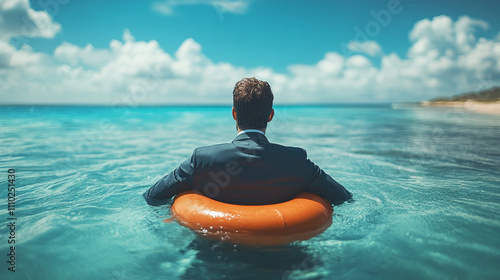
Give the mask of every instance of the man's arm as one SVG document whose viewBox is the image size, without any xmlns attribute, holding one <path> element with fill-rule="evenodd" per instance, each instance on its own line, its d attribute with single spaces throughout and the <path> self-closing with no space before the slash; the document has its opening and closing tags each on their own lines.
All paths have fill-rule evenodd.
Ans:
<svg viewBox="0 0 500 280">
<path fill-rule="evenodd" d="M 334 205 L 338 205 L 352 198 L 352 194 L 348 191 L 340 184 L 327 174 L 320 168 L 308 159 L 306 153 L 306 160 L 304 168 L 304 184 L 305 186 L 304 191 L 313 193 L 318 195 L 324 198 Z"/>
<path fill-rule="evenodd" d="M 194 161 L 194 152 L 192 157 L 185 161 L 177 168 L 173 171 L 165 176 L 147 191 L 143 195 L 149 205 L 157 206 L 158 205 L 166 204 L 170 198 L 179 193 L 193 189 L 193 185 L 192 181 L 193 179 Z"/>
</svg>

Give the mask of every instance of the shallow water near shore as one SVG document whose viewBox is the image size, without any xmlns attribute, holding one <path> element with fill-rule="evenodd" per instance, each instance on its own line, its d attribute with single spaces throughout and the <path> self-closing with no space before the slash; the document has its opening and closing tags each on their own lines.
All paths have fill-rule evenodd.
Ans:
<svg viewBox="0 0 500 280">
<path fill-rule="evenodd" d="M 354 194 L 353 202 L 334 207 L 333 225 L 322 234 L 312 239 L 284 246 L 251 248 L 203 240 L 176 223 L 163 223 L 169 216 L 169 207 L 149 207 L 141 194 L 164 175 L 175 168 L 199 146 L 232 141 L 236 134 L 229 107 L 149 107 L 133 108 L 41 106 L 0 106 L 0 164 L 5 183 L 9 168 L 15 169 L 16 181 L 16 273 L 8 271 L 9 237 L 6 182 L 2 188 L 0 216 L 0 279 L 330 279 L 498 279 L 500 272 L 500 219 L 500 117 L 473 113 L 457 108 L 400 108 L 383 105 L 277 106 L 275 119 L 270 123 L 266 134 L 271 142 L 306 148 L 308 157 Z"/>
</svg>

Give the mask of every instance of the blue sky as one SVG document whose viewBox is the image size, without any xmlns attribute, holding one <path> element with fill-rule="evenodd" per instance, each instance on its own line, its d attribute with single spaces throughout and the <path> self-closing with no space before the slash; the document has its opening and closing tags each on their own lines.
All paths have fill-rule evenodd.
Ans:
<svg viewBox="0 0 500 280">
<path fill-rule="evenodd" d="M 419 1 L 415 0 L 327 1 L 201 0 L 115 1 L 39 0 L 1 0 L 0 6 L 0 78 L 5 80 L 0 87 L 0 103 L 72 103 L 97 104 L 230 103 L 232 85 L 246 75 L 270 81 L 278 103 L 394 102 L 423 100 L 440 95 L 450 95 L 500 85 L 500 3 L 496 1 Z"/>
</svg>

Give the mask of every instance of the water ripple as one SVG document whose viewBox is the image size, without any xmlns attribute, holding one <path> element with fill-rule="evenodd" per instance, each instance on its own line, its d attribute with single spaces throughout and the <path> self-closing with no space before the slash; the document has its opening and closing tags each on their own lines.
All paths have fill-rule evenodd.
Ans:
<svg viewBox="0 0 500 280">
<path fill-rule="evenodd" d="M 457 122 L 443 111 L 426 109 L 396 110 L 389 106 L 353 107 L 276 107 L 276 122 L 271 122 L 267 133 L 270 141 L 306 148 L 309 157 L 354 194 L 353 200 L 335 207 L 332 226 L 316 238 L 286 246 L 258 249 L 201 240 L 189 230 L 177 224 L 162 222 L 170 214 L 168 206 L 150 207 L 145 204 L 141 193 L 192 154 L 193 149 L 199 146 L 231 141 L 235 135 L 234 125 L 227 107 L 146 108 L 42 107 L 0 107 L 0 163 L 7 168 L 16 168 L 16 213 L 19 217 L 19 279 L 148 279 L 160 276 L 169 279 L 329 279 L 497 279 L 500 260 L 500 223 L 496 215 L 500 210 L 500 154 L 496 148 L 500 137 L 499 117 L 471 114 Z M 5 226 L 0 231 L 0 239 L 5 240 L 8 233 Z M 2 208 L 0 218 L 4 220 L 9 213 Z M 1 242 L 0 248 L 4 253 L 8 244 Z M 5 270 L 0 270 L 0 279 L 6 279 Z"/>
</svg>

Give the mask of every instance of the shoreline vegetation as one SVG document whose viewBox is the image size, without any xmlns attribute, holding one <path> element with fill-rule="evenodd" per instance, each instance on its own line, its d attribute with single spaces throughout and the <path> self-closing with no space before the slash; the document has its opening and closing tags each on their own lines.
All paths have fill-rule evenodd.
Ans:
<svg viewBox="0 0 500 280">
<path fill-rule="evenodd" d="M 490 114 L 500 114 L 500 87 L 493 87 L 485 90 L 457 95 L 450 97 L 440 97 L 425 101 L 420 102 L 420 105 L 426 107 L 444 107 L 463 108 L 463 109 L 479 113 Z"/>
</svg>

